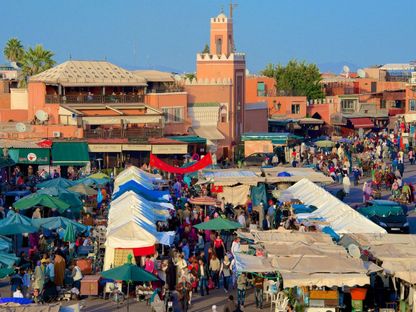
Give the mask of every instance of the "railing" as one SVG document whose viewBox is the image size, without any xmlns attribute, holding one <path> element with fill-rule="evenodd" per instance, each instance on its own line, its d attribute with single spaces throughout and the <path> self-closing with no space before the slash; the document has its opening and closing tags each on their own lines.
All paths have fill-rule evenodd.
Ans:
<svg viewBox="0 0 416 312">
<path fill-rule="evenodd" d="M 147 141 L 149 137 L 158 138 L 163 136 L 163 128 L 157 128 L 141 127 L 143 128 L 119 129 L 121 128 L 112 129 L 96 128 L 98 129 L 85 130 L 84 133 L 85 138 L 126 138 L 132 141 Z"/>
<path fill-rule="evenodd" d="M 109 103 L 144 103 L 144 95 L 66 95 L 62 96 L 56 95 L 45 95 L 45 102 L 48 104 L 66 104 L 89 103 L 94 104 Z"/>
</svg>

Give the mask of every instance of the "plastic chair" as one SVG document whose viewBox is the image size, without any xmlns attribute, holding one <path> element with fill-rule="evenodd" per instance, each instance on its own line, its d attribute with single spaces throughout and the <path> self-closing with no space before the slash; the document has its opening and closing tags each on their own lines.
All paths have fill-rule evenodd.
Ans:
<svg viewBox="0 0 416 312">
<path fill-rule="evenodd" d="M 285 293 L 281 291 L 280 290 L 271 300 L 270 311 L 274 310 L 273 309 L 273 303 L 275 306 L 275 311 L 277 312 L 281 311 L 285 311 L 286 308 L 288 304 L 288 299 Z M 285 300 L 287 300 L 286 305 L 286 306 L 284 309 L 284 310 L 279 310 L 284 306 Z"/>
<path fill-rule="evenodd" d="M 273 299 L 273 295 L 276 295 L 277 293 L 277 282 L 271 281 L 273 280 L 268 280 L 263 286 L 263 293 L 266 297 L 266 302 L 269 302 L 269 296 L 271 301 Z"/>
<path fill-rule="evenodd" d="M 285 298 L 284 298 L 282 302 L 278 303 L 275 307 L 275 312 L 285 312 L 287 311 L 287 307 L 289 303 L 289 299 L 287 297 Z"/>
</svg>

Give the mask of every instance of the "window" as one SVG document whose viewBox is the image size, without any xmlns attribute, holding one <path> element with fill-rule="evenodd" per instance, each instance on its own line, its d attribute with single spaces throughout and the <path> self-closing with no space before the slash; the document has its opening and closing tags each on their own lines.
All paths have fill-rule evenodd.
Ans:
<svg viewBox="0 0 416 312">
<path fill-rule="evenodd" d="M 291 108 L 292 110 L 292 114 L 299 114 L 300 112 L 300 104 L 292 104 Z"/>
<path fill-rule="evenodd" d="M 355 104 L 356 100 L 354 99 L 342 99 L 341 102 L 341 107 L 342 111 L 349 112 L 354 111 L 355 107 Z"/>
<path fill-rule="evenodd" d="M 411 99 L 410 101 L 409 99 L 409 111 L 416 111 L 416 101 L 415 99 Z"/>
<path fill-rule="evenodd" d="M 377 82 L 371 82 L 371 92 L 373 93 L 377 92 Z"/>
<path fill-rule="evenodd" d="M 387 100 L 381 100 L 380 105 L 380 109 L 386 109 L 387 108 L 386 101 Z"/>
<path fill-rule="evenodd" d="M 265 83 L 263 82 L 257 82 L 257 96 L 265 96 Z"/>
<path fill-rule="evenodd" d="M 163 116 L 165 124 L 166 123 L 179 123 L 183 121 L 183 107 L 174 107 L 170 108 L 164 107 L 166 108 L 162 108 Z"/>
</svg>

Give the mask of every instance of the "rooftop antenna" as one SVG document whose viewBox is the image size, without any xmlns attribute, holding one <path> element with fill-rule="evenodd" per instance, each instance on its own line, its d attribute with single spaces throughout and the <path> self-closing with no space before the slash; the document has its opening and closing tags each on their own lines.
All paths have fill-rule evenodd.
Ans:
<svg viewBox="0 0 416 312">
<path fill-rule="evenodd" d="M 237 7 L 239 5 L 236 3 L 232 3 L 234 2 L 230 1 L 229 8 L 229 16 L 231 20 L 233 17 L 233 9 Z"/>
</svg>

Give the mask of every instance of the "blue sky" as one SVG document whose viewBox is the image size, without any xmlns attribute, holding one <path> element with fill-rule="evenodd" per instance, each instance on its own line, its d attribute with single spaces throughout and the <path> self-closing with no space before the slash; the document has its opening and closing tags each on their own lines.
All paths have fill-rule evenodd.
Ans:
<svg viewBox="0 0 416 312">
<path fill-rule="evenodd" d="M 140 67 L 173 69 L 182 72 L 195 70 L 195 55 L 209 40 L 209 18 L 217 15 L 223 6 L 228 15 L 228 0 L 61 0 L 21 0 L 2 2 L 0 37 L 0 48 L 11 37 L 18 37 L 26 46 L 40 43 L 55 52 L 55 59 L 59 64 L 69 58 L 87 60 L 107 60 L 128 68 Z M 342 64 L 347 63 L 353 67 L 396 62 L 406 62 L 416 59 L 416 48 L 414 16 L 416 9 L 416 0 L 352 0 L 346 1 L 322 0 L 238 0 L 234 15 L 235 42 L 238 51 L 246 53 L 248 67 L 252 73 L 260 70 L 268 63 L 286 63 L 291 57 L 319 64 L 325 70 L 341 71 Z"/>
</svg>

